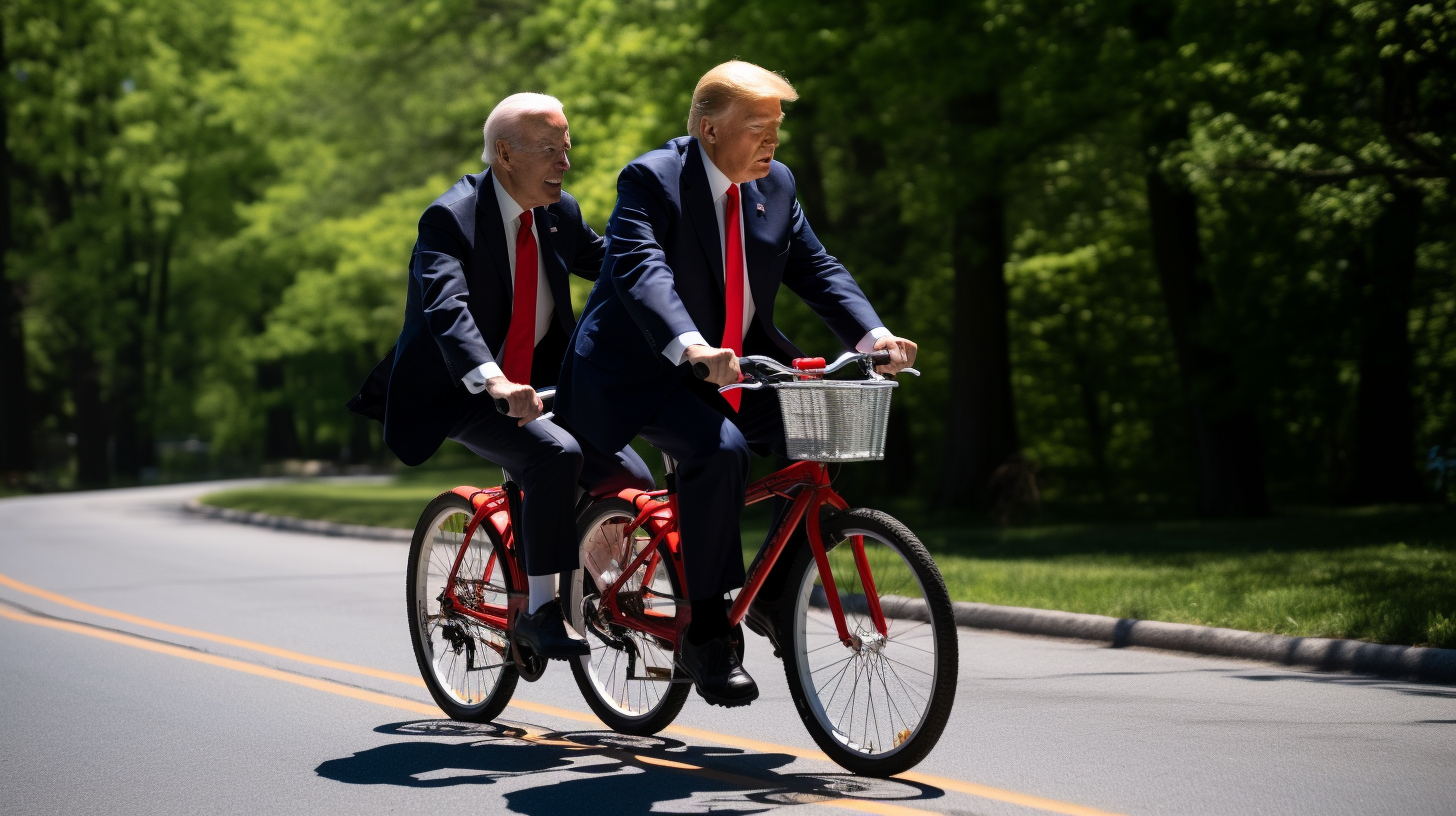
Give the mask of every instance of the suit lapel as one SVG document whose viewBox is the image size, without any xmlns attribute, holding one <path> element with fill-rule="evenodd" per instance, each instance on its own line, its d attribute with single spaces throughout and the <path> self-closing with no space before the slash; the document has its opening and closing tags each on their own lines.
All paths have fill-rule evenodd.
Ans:
<svg viewBox="0 0 1456 816">
<path fill-rule="evenodd" d="M 771 262 L 779 248 L 773 244 L 766 212 L 760 209 L 766 200 L 758 189 L 758 181 L 740 185 L 740 199 L 742 208 L 745 242 L 745 259 L 748 280 L 756 311 L 761 313 L 765 311 L 760 299 L 765 296 L 771 302 L 777 290 L 777 282 L 767 278 L 771 273 Z"/>
<path fill-rule="evenodd" d="M 543 261 L 548 286 L 553 298 L 556 316 L 563 329 L 569 333 L 574 327 L 574 315 L 571 305 L 569 285 L 569 276 L 564 259 L 560 256 L 556 243 L 557 234 L 553 232 L 558 223 L 557 216 L 546 208 L 540 207 L 533 210 L 539 241 L 539 248 Z"/>
<path fill-rule="evenodd" d="M 492 172 L 488 168 L 477 188 L 476 219 L 476 246 L 485 248 L 482 264 L 488 268 L 493 267 L 496 276 L 503 286 L 508 298 L 513 294 L 513 274 L 510 268 L 502 216 L 496 196 Z"/>
<path fill-rule="evenodd" d="M 724 279 L 722 246 L 715 208 L 703 163 L 704 159 L 697 141 L 689 142 L 681 183 L 681 197 L 687 214 L 706 258 L 716 292 L 723 297 Z"/>
</svg>

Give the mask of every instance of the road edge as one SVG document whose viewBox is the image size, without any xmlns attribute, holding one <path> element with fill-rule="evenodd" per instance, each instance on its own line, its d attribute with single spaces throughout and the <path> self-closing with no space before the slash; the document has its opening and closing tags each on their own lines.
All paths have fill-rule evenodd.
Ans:
<svg viewBox="0 0 1456 816">
<path fill-rule="evenodd" d="M 1357 640 L 1298 637 L 1198 625 L 1163 622 L 970 602 L 953 602 L 956 624 L 972 628 L 1095 642 L 1114 648 L 1139 647 L 1245 659 L 1329 671 L 1339 671 L 1442 682 L 1456 682 L 1456 650 L 1371 643 Z"/>
<path fill-rule="evenodd" d="M 221 520 L 288 531 L 302 532 L 327 536 L 357 538 L 380 541 L 411 542 L 412 530 L 337 523 L 326 521 L 274 515 L 256 511 L 248 511 L 206 504 L 194 498 L 184 504 L 183 509 L 188 513 Z"/>
<path fill-rule="evenodd" d="M 1296 637 L 1223 628 L 970 602 L 953 602 L 956 624 L 969 628 L 1101 643 L 1113 648 L 1136 647 L 1242 659 L 1315 669 L 1411 678 L 1435 682 L 1456 682 L 1456 650 L 1380 644 L 1354 640 Z M 275 529 L 329 536 L 409 543 L 411 530 L 335 523 L 219 507 L 193 499 L 184 504 L 184 511 L 205 517 Z"/>
</svg>

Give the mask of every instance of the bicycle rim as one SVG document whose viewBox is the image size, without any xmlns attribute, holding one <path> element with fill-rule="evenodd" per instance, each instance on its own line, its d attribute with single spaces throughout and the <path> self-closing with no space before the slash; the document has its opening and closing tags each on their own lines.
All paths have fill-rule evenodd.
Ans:
<svg viewBox="0 0 1456 816">
<path fill-rule="evenodd" d="M 872 511 L 854 511 L 834 517 L 825 528 L 829 538 L 842 541 L 826 554 L 851 641 L 848 646 L 840 640 L 818 568 L 809 551 L 800 554 L 797 593 L 790 588 L 787 622 L 790 648 L 785 656 L 786 672 L 800 713 L 816 741 L 838 762 L 856 773 L 887 775 L 910 768 L 932 748 L 943 728 L 953 699 L 958 656 L 949 598 L 929 555 L 908 530 L 888 516 Z M 856 560 L 855 541 L 861 542 L 887 629 L 882 636 L 872 619 L 869 598 Z"/>
<path fill-rule="evenodd" d="M 466 500 L 448 493 L 431 504 L 416 531 L 409 572 L 410 621 L 417 659 L 424 680 L 437 703 L 453 718 L 472 721 L 486 721 L 499 714 L 515 687 L 516 671 L 505 655 L 506 634 L 466 615 L 444 611 L 441 601 L 455 560 L 460 551 L 473 511 Z M 476 530 L 456 573 L 454 592 L 457 603 L 469 609 L 506 606 L 505 565 L 493 558 L 495 542 L 484 525 Z"/>
<path fill-rule="evenodd" d="M 674 674 L 673 648 L 654 636 L 616 624 L 606 624 L 598 612 L 601 587 L 590 569 L 579 569 L 570 575 L 569 585 L 562 594 L 567 606 L 569 623 L 589 644 L 591 652 L 573 662 L 573 671 L 583 695 L 596 714 L 614 730 L 637 734 L 654 733 L 671 722 L 685 702 L 689 686 L 669 682 Z M 595 572 L 609 567 L 600 584 L 611 585 L 611 561 L 620 569 L 647 545 L 650 538 L 646 532 L 638 530 L 629 541 L 622 536 L 636 512 L 626 501 L 612 500 L 589 509 L 581 530 L 581 550 L 583 563 L 594 562 Z M 658 566 L 644 594 L 645 567 L 640 567 L 619 590 L 619 604 L 634 596 L 642 598 L 641 612 L 671 620 L 677 613 L 670 596 L 678 596 L 671 565 L 664 562 Z"/>
</svg>

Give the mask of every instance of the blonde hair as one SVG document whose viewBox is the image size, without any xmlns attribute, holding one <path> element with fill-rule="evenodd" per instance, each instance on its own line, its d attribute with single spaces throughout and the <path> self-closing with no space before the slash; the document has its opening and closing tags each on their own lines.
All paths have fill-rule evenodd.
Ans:
<svg viewBox="0 0 1456 816">
<path fill-rule="evenodd" d="M 528 116 L 555 113 L 565 114 L 561 100 L 554 97 L 537 93 L 518 93 L 507 97 L 496 105 L 483 125 L 484 146 L 482 161 L 491 164 L 495 157 L 495 143 L 504 139 L 513 150 L 524 150 L 522 120 Z"/>
<path fill-rule="evenodd" d="M 702 117 L 720 115 L 739 100 L 754 101 L 771 98 L 789 102 L 797 100 L 798 94 L 788 80 L 778 74 L 744 61 L 733 60 L 719 65 L 705 73 L 695 87 L 687 123 L 689 136 L 698 137 Z"/>
</svg>

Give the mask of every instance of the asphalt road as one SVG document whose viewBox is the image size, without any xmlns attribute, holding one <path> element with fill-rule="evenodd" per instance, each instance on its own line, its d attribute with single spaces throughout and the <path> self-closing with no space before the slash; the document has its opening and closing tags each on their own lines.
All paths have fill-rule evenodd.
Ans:
<svg viewBox="0 0 1456 816">
<path fill-rule="evenodd" d="M 936 749 L 908 779 L 864 781 L 821 759 L 793 712 L 781 668 L 758 637 L 751 636 L 749 664 L 764 694 L 748 709 L 712 709 L 694 695 L 673 729 L 655 739 L 619 738 L 594 721 L 562 664 L 534 684 L 522 683 L 499 725 L 466 727 L 444 721 L 419 683 L 406 632 L 403 586 L 406 546 L 272 531 L 188 516 L 179 507 L 188 498 L 220 487 L 212 484 L 0 499 L 0 814 L 332 813 L 747 813 L 763 811 L 1000 814 L 1456 814 L 1456 687 L 1287 670 L 1243 662 L 961 631 L 961 685 L 951 725 Z"/>
</svg>

